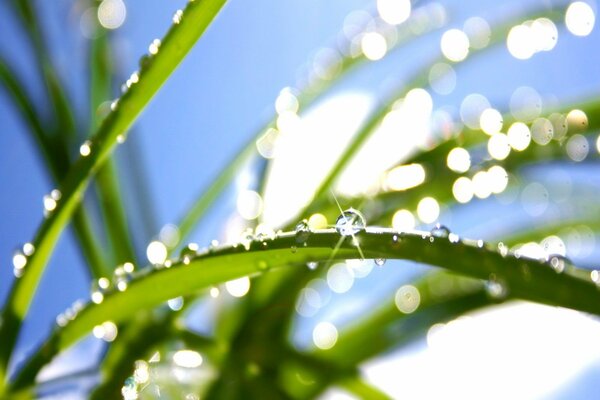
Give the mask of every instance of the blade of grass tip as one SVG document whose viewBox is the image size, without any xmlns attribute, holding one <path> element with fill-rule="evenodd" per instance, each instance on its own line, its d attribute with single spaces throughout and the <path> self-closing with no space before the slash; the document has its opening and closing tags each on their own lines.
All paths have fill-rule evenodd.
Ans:
<svg viewBox="0 0 600 400">
<path fill-rule="evenodd" d="M 111 153 L 119 137 L 124 137 L 128 129 L 150 100 L 182 60 L 210 23 L 227 0 L 202 0 L 188 3 L 181 21 L 170 29 L 162 42 L 155 41 L 151 47 L 154 54 L 143 62 L 139 81 L 114 105 L 114 109 L 103 122 L 90 144 L 91 152 L 77 161 L 70 170 L 61 188 L 62 197 L 48 218 L 41 225 L 33 242 L 36 250 L 28 260 L 22 277 L 13 283 L 2 315 L 3 323 L 0 327 L 0 342 L 4 344 L 0 349 L 0 382 L 6 377 L 6 366 L 19 333 L 22 322 L 26 315 L 45 266 L 59 236 L 82 198 L 84 191 L 93 175 Z"/>
<path fill-rule="evenodd" d="M 401 99 L 410 89 L 427 85 L 429 80 L 429 68 L 421 68 L 412 79 L 407 80 L 409 83 L 398 88 L 392 91 L 392 95 L 380 103 L 352 139 L 334 165 L 323 180 L 315 192 L 314 200 L 303 210 L 300 215 L 304 215 L 310 213 L 313 209 L 315 205 L 322 201 L 328 190 L 364 144 L 371 136 L 387 114 L 393 107 L 396 101 Z M 474 56 L 482 54 L 500 44 L 514 25 L 514 21 L 510 21 L 497 28 L 492 30 L 492 34 L 488 46 L 478 50 L 474 49 L 470 53 L 467 61 L 472 60 Z M 552 19 L 556 19 L 563 14 L 555 11 L 543 12 L 536 10 L 530 14 L 519 16 L 519 20 L 524 20 L 541 15 Z M 426 65 L 432 65 L 436 63 L 445 61 L 444 56 L 439 56 Z M 464 62 L 456 64 L 457 67 L 465 63 Z"/>
<path fill-rule="evenodd" d="M 35 353 L 17 375 L 13 388 L 29 384 L 40 368 L 48 362 L 54 355 L 72 345 L 92 330 L 94 326 L 110 321 L 116 324 L 127 320 L 140 311 L 151 308 L 175 297 L 190 295 L 201 289 L 245 276 L 262 273 L 270 268 L 293 265 L 303 269 L 308 261 L 323 261 L 329 258 L 331 247 L 336 245 L 340 236 L 334 229 L 314 231 L 303 245 L 291 251 L 297 245 L 295 232 L 282 233 L 271 241 L 252 241 L 247 249 L 243 246 L 226 245 L 204 252 L 193 258 L 169 264 L 168 268 L 146 268 L 133 277 L 125 291 L 108 292 L 100 304 L 90 303 L 63 327 L 57 328 L 52 335 Z M 369 228 L 357 234 L 366 258 L 404 259 L 441 267 L 475 278 L 497 282 L 511 297 L 565 307 L 600 315 L 600 292 L 593 280 L 576 277 L 577 268 L 568 265 L 563 273 L 558 273 L 547 263 L 511 254 L 502 254 L 495 249 L 486 248 L 483 242 L 466 240 L 456 242 L 445 238 L 435 237 L 426 232 L 400 233 L 385 228 Z M 338 251 L 338 259 L 343 260 L 357 256 L 354 242 L 346 239 Z"/>
<path fill-rule="evenodd" d="M 128 227 L 123 200 L 119 187 L 118 172 L 118 167 L 115 159 L 111 156 L 99 169 L 95 181 L 104 223 L 114 257 L 113 261 L 118 265 L 128 262 L 137 263 L 134 249 Z M 99 31 L 91 43 L 90 56 L 90 97 L 91 133 L 98 129 L 100 122 L 97 111 L 102 103 L 110 98 L 111 89 L 112 63 L 111 51 L 108 39 L 108 32 L 98 26 Z"/>
<path fill-rule="evenodd" d="M 68 168 L 68 158 L 62 154 L 61 148 L 56 148 L 51 140 L 47 137 L 42 120 L 33 106 L 33 102 L 26 92 L 18 76 L 8 65 L 4 60 L 4 57 L 0 56 L 0 84 L 6 88 L 12 95 L 12 99 L 21 114 L 37 144 L 36 148 L 40 151 L 50 173 L 50 178 L 57 182 L 63 178 Z M 91 275 L 96 278 L 104 276 L 108 273 L 107 265 L 102 252 L 96 243 L 95 234 L 92 230 L 90 220 L 84 208 L 80 207 L 75 212 L 73 218 L 73 227 L 83 255 L 89 265 Z"/>
</svg>

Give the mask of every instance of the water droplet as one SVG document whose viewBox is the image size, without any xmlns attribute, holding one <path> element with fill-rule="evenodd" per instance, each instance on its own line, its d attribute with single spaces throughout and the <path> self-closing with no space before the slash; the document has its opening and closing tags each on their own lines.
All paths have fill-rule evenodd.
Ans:
<svg viewBox="0 0 600 400">
<path fill-rule="evenodd" d="M 311 261 L 306 264 L 309 270 L 315 270 L 318 266 L 318 262 L 314 261 Z"/>
<path fill-rule="evenodd" d="M 600 271 L 596 270 L 592 270 L 590 274 L 590 277 L 593 282 L 598 286 L 600 286 Z"/>
<path fill-rule="evenodd" d="M 23 274 L 28 261 L 27 257 L 21 250 L 17 250 L 14 254 L 12 259 L 13 267 L 13 273 L 16 278 L 20 278 Z"/>
<path fill-rule="evenodd" d="M 118 329 L 116 325 L 111 321 L 107 321 L 103 323 L 94 327 L 92 331 L 93 335 L 97 338 L 103 340 L 107 342 L 111 342 L 115 340 L 118 334 Z"/>
<path fill-rule="evenodd" d="M 121 134 L 117 136 L 116 140 L 118 144 L 123 144 L 126 140 L 126 136 L 123 134 Z"/>
<path fill-rule="evenodd" d="M 196 243 L 190 243 L 180 250 L 179 259 L 186 265 L 190 263 L 192 259 L 196 257 L 198 253 L 199 247 Z"/>
<path fill-rule="evenodd" d="M 69 319 L 62 313 L 60 313 L 56 318 L 56 323 L 59 327 L 63 327 L 67 325 L 69 321 Z"/>
<path fill-rule="evenodd" d="M 219 241 L 215 239 L 214 239 L 210 241 L 209 249 L 210 251 L 214 251 L 219 245 Z"/>
<path fill-rule="evenodd" d="M 161 43 L 160 39 L 154 39 L 150 45 L 149 46 L 148 50 L 151 55 L 156 55 L 158 52 L 161 45 Z"/>
<path fill-rule="evenodd" d="M 108 290 L 110 286 L 110 282 L 107 278 L 103 277 L 93 282 L 91 292 L 91 301 L 97 304 L 101 304 L 104 299 L 105 295 Z"/>
<path fill-rule="evenodd" d="M 247 229 L 241 234 L 240 241 L 240 242 L 247 251 L 250 250 L 251 243 L 253 242 L 254 238 L 254 237 L 253 233 L 251 229 Z"/>
<path fill-rule="evenodd" d="M 497 244 L 499 254 L 503 257 L 506 257 L 508 254 L 509 249 L 508 248 L 503 242 L 499 242 L 498 245 Z"/>
<path fill-rule="evenodd" d="M 22 250 L 25 255 L 27 256 L 31 256 L 35 252 L 35 248 L 33 244 L 28 242 L 22 246 Z"/>
<path fill-rule="evenodd" d="M 61 197 L 61 193 L 59 190 L 55 189 L 49 194 L 44 196 L 43 198 L 44 212 L 44 216 L 47 217 L 55 210 L 58 204 L 58 201 Z"/>
<path fill-rule="evenodd" d="M 295 230 L 295 239 L 297 243 L 305 243 L 308 239 L 311 233 L 311 231 L 307 220 L 305 219 L 297 223 Z"/>
<path fill-rule="evenodd" d="M 335 227 L 338 233 L 343 236 L 351 236 L 356 234 L 365 228 L 365 220 L 362 214 L 357 210 L 351 208 L 342 212 L 342 214 L 337 218 L 336 222 Z"/>
<path fill-rule="evenodd" d="M 115 100 L 111 102 L 110 107 L 111 110 L 114 111 L 118 108 L 119 100 L 118 98 L 116 99 Z"/>
<path fill-rule="evenodd" d="M 567 258 L 561 255 L 551 255 L 548 260 L 548 264 L 558 273 L 562 273 L 570 262 Z"/>
<path fill-rule="evenodd" d="M 184 304 L 184 298 L 180 296 L 175 298 L 167 300 L 167 304 L 170 309 L 174 311 L 178 311 L 182 309 Z"/>
<path fill-rule="evenodd" d="M 398 235 L 393 235 L 392 237 L 392 241 L 393 243 L 397 243 L 399 240 Z"/>
<path fill-rule="evenodd" d="M 135 377 L 128 377 L 125 381 L 123 386 L 121 389 L 121 393 L 123 397 L 124 400 L 134 400 L 138 399 L 139 394 L 138 391 L 138 386 L 134 378 Z"/>
<path fill-rule="evenodd" d="M 183 16 L 183 12 L 180 8 L 179 10 L 177 10 L 173 16 L 172 21 L 175 24 L 179 24 L 181 21 Z"/>
<path fill-rule="evenodd" d="M 434 243 L 435 239 L 435 237 L 431 236 L 429 236 L 429 241 L 430 243 Z"/>
<path fill-rule="evenodd" d="M 113 283 L 117 290 L 121 291 L 125 291 L 132 279 L 132 275 L 134 268 L 132 263 L 126 263 L 116 268 L 113 275 Z"/>
<path fill-rule="evenodd" d="M 448 235 L 448 239 L 450 243 L 458 243 L 460 242 L 460 238 L 457 234 L 453 233 L 451 233 Z"/>
<path fill-rule="evenodd" d="M 86 157 L 91 154 L 91 149 L 92 143 L 90 140 L 86 140 L 80 147 L 79 151 L 81 156 L 84 157 Z"/>
<path fill-rule="evenodd" d="M 502 300 L 506 298 L 508 294 L 508 288 L 506 284 L 503 280 L 499 279 L 493 274 L 491 274 L 488 281 L 485 282 L 485 288 L 486 292 L 490 298 L 497 300 Z"/>
<path fill-rule="evenodd" d="M 438 223 L 432 228 L 431 233 L 432 237 L 441 238 L 448 238 L 450 234 L 450 229 L 445 226 Z"/>
<path fill-rule="evenodd" d="M 478 239 L 476 244 L 478 248 L 483 248 L 485 244 L 483 240 L 482 239 Z"/>
<path fill-rule="evenodd" d="M 375 264 L 378 266 L 383 266 L 385 264 L 386 260 L 385 258 L 378 258 L 374 259 Z"/>
</svg>

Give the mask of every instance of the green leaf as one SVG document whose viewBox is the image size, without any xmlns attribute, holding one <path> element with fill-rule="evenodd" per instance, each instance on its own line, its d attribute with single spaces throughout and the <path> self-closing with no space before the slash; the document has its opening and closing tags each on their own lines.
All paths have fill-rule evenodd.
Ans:
<svg viewBox="0 0 600 400">
<path fill-rule="evenodd" d="M 70 322 L 64 327 L 56 330 L 52 336 L 40 349 L 20 374 L 17 387 L 26 384 L 34 378 L 39 368 L 58 352 L 65 349 L 90 332 L 93 327 L 107 321 L 118 323 L 126 320 L 140 310 L 151 308 L 169 299 L 195 293 L 204 288 L 244 276 L 260 273 L 270 268 L 289 265 L 297 265 L 303 268 L 308 261 L 326 261 L 332 259 L 347 259 L 360 257 L 358 251 L 350 237 L 341 238 L 334 229 L 312 232 L 304 244 L 300 246 L 294 233 L 285 233 L 272 240 L 251 242 L 248 250 L 242 245 L 224 246 L 212 251 L 203 252 L 187 264 L 179 261 L 168 268 L 142 270 L 125 291 L 107 294 L 101 304 L 89 304 Z M 409 233 L 398 233 L 384 228 L 370 228 L 355 236 L 366 258 L 407 259 L 449 269 L 478 279 L 493 279 L 503 284 L 511 297 L 571 308 L 600 315 L 600 292 L 593 282 L 571 275 L 580 271 L 568 265 L 566 273 L 559 274 L 546 263 L 525 258 L 517 258 L 511 255 L 503 256 L 494 249 L 488 249 L 479 241 L 452 242 L 446 238 L 434 237 L 425 232 Z"/>
<path fill-rule="evenodd" d="M 160 45 L 159 53 L 145 60 L 139 75 L 139 80 L 120 100 L 114 111 L 108 115 L 91 141 L 91 152 L 88 156 L 80 158 L 73 166 L 60 188 L 62 196 L 55 210 L 40 226 L 33 242 L 36 250 L 28 260 L 23 276 L 13 283 L 3 314 L 3 323 L 0 329 L 0 342 L 4 343 L 0 350 L 0 382 L 4 381 L 6 366 L 19 333 L 21 324 L 26 315 L 42 274 L 59 236 L 83 197 L 84 191 L 92 177 L 111 153 L 119 137 L 126 134 L 128 129 L 151 99 L 199 38 L 227 0 L 204 0 L 189 3 L 180 23 L 172 27 Z"/>
</svg>

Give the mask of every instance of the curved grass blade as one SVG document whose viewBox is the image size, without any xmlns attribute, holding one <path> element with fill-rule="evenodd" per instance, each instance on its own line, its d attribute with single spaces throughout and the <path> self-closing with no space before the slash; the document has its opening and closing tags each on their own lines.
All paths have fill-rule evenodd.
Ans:
<svg viewBox="0 0 600 400">
<path fill-rule="evenodd" d="M 91 178 L 110 154 L 117 142 L 119 136 L 124 135 L 146 105 L 174 70 L 201 35 L 227 0 L 203 0 L 189 3 L 181 21 L 169 31 L 160 45 L 160 51 L 154 56 L 146 60 L 140 72 L 139 82 L 120 99 L 115 109 L 103 122 L 95 136 L 91 140 L 91 152 L 87 157 L 82 157 L 74 164 L 61 187 L 62 197 L 53 213 L 42 223 L 34 239 L 35 253 L 29 258 L 23 276 L 13 284 L 2 315 L 4 323 L 0 327 L 0 342 L 4 343 L 0 350 L 0 381 L 4 381 L 6 366 L 10 357 L 23 320 L 26 315 L 40 278 L 60 234 L 78 205 Z"/>
<path fill-rule="evenodd" d="M 262 272 L 269 268 L 287 265 L 305 265 L 307 261 L 328 260 L 332 250 L 340 241 L 340 236 L 334 229 L 313 232 L 306 241 L 306 245 L 293 250 L 298 244 L 294 233 L 285 233 L 270 241 L 253 241 L 247 250 L 242 246 L 223 246 L 213 251 L 203 253 L 185 263 L 181 262 L 173 264 L 170 268 L 146 269 L 133 279 L 126 291 L 108 294 L 101 304 L 90 304 L 81 311 L 74 320 L 54 332 L 52 336 L 38 351 L 19 375 L 15 387 L 28 384 L 42 366 L 58 352 L 70 346 L 91 331 L 93 327 L 108 320 L 117 323 L 126 320 L 140 310 L 155 306 L 169 299 L 194 293 L 203 288 L 241 277 Z M 518 258 L 511 255 L 504 256 L 495 250 L 486 248 L 482 242 L 469 241 L 457 242 L 432 236 L 427 232 L 401 233 L 381 228 L 369 228 L 355 236 L 367 258 L 406 259 L 441 267 L 480 279 L 493 279 L 503 282 L 511 296 L 541 303 L 561 306 L 600 315 L 600 292 L 593 282 L 572 276 L 577 270 L 570 266 L 565 273 L 559 274 L 546 263 L 526 258 Z M 336 258 L 341 259 L 357 258 L 358 254 L 354 242 L 347 238 L 340 245 Z"/>
<path fill-rule="evenodd" d="M 37 112 L 33 107 L 33 103 L 24 88 L 16 72 L 11 69 L 1 56 L 0 59 L 0 82 L 12 96 L 11 97 L 15 105 L 19 110 L 24 120 L 29 127 L 29 131 L 34 138 L 50 172 L 51 177 L 56 183 L 62 179 L 68 169 L 68 158 L 62 146 L 57 146 L 55 142 L 48 137 L 44 129 L 44 124 Z M 83 207 L 78 207 L 73 216 L 73 225 L 84 257 L 89 264 L 92 276 L 99 277 L 108 274 L 107 264 L 102 252 L 96 242 L 94 233 L 88 215 Z"/>
<path fill-rule="evenodd" d="M 117 163 L 111 156 L 98 171 L 95 182 L 98 188 L 98 198 L 113 255 L 113 262 L 118 265 L 128 262 L 136 262 L 136 257 L 128 227 L 119 184 Z M 108 40 L 108 32 L 100 31 L 92 41 L 90 52 L 90 122 L 90 132 L 96 131 L 100 125 L 100 120 L 97 111 L 103 102 L 110 98 L 112 82 L 111 77 L 113 69 L 111 51 Z M 95 29 L 103 29 L 99 27 Z"/>
</svg>

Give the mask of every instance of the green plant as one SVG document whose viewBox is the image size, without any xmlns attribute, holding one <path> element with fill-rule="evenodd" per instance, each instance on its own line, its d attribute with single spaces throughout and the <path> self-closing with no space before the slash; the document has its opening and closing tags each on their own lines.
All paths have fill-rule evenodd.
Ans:
<svg viewBox="0 0 600 400">
<path fill-rule="evenodd" d="M 98 368 L 101 381 L 89 396 L 94 398 L 135 397 L 147 381 L 148 361 L 156 351 L 169 353 L 175 341 L 208 357 L 210 374 L 188 390 L 211 397 L 308 398 L 335 384 L 366 398 L 387 397 L 360 377 L 358 367 L 363 361 L 406 344 L 433 325 L 496 302 L 517 298 L 599 314 L 598 272 L 575 267 L 562 253 L 540 252 L 541 245 L 519 246 L 584 223 L 597 232 L 597 207 L 587 199 L 584 208 L 571 219 L 556 218 L 506 235 L 499 244 L 461 238 L 440 224 L 427 232 L 388 227 L 394 216 L 430 205 L 434 218 L 420 212 L 423 223 L 435 222 L 440 202 L 451 208 L 470 201 L 474 194 L 482 198 L 518 188 L 525 167 L 550 161 L 597 159 L 597 153 L 589 149 L 599 124 L 600 102 L 595 98 L 542 111 L 547 118 L 517 118 L 519 114 L 491 112 L 491 123 L 514 127 L 514 137 L 494 132 L 478 123 L 456 126 L 445 136 L 431 138 L 435 142 L 397 159 L 397 167 L 387 169 L 385 184 L 372 191 L 350 195 L 332 194 L 335 184 L 375 133 L 424 92 L 413 90 L 430 84 L 432 67 L 446 59 L 441 57 L 383 97 L 324 175 L 308 202 L 280 227 L 266 227 L 251 216 L 241 240 L 201 250 L 184 242 L 235 177 L 251 159 L 263 161 L 257 174 L 262 194 L 266 193 L 273 148 L 286 134 L 283 119 L 308 108 L 329 91 L 332 84 L 367 64 L 367 58 L 379 59 L 377 45 L 384 41 L 384 54 L 393 43 L 377 30 L 363 37 L 361 53 L 352 41 L 300 92 L 284 90 L 279 115 L 263 128 L 200 196 L 178 225 L 179 237 L 167 245 L 154 240 L 147 249 L 152 266 L 133 268 L 139 265 L 117 181 L 118 166 L 111 154 L 117 144 L 125 140 L 134 121 L 216 16 L 226 0 L 194 0 L 173 17 L 174 24 L 163 39 L 152 42 L 149 55 L 142 59 L 140 69 L 128 78 L 124 92 L 103 119 L 94 112 L 109 97 L 113 78 L 107 64 L 111 48 L 105 31 L 93 38 L 90 57 L 90 138 L 80 137 L 72 106 L 45 47 L 34 7 L 29 1 L 12 0 L 11 4 L 30 38 L 53 113 L 50 125 L 37 110 L 21 78 L 5 56 L 0 55 L 0 79 L 34 139 L 58 189 L 44 198 L 47 215 L 32 241 L 13 257 L 15 278 L 5 303 L 0 326 L 0 394 L 33 398 L 44 384 L 34 381 L 43 366 L 91 332 L 111 343 Z M 301 352 L 289 342 L 297 302 L 307 285 L 341 260 L 374 259 L 381 265 L 388 259 L 413 260 L 454 272 L 428 271 L 372 312 L 336 332 L 334 344 L 317 344 L 317 349 Z M 72 222 L 94 287 L 90 301 L 59 316 L 58 326 L 9 378 L 8 366 L 39 282 L 63 229 Z M 240 279 L 243 287 L 251 276 L 252 291 L 235 302 L 225 302 L 215 319 L 214 336 L 202 337 L 181 323 L 187 313 L 220 284 Z M 512 27 L 526 20 L 548 27 L 563 20 L 566 5 L 536 10 L 493 26 L 485 46 L 471 48 L 469 57 L 445 54 L 459 67 L 503 44 Z M 444 25 L 434 10 L 423 9 L 420 31 L 408 25 L 384 25 L 399 48 Z M 97 242 L 84 193 L 93 181 L 109 246 Z M 178 383 L 166 383 L 161 390 L 177 398 Z M 366 215 L 367 227 L 360 213 L 345 210 L 339 204 L 358 206 Z M 68 160 L 72 147 L 83 138 L 76 161 Z M 457 147 L 458 151 L 458 166 L 448 158 Z M 403 326 L 401 333 L 388 334 L 391 327 Z M 409 183 L 394 181 L 394 176 L 408 177 Z M 484 156 L 471 160 L 466 151 Z M 364 41 L 375 40 L 374 51 Z"/>
</svg>

